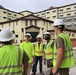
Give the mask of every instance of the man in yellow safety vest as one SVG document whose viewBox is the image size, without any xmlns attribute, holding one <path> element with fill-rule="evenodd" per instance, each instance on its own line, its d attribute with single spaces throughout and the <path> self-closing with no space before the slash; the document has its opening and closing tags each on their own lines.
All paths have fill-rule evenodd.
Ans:
<svg viewBox="0 0 76 75">
<path fill-rule="evenodd" d="M 64 32 L 63 34 L 64 27 L 65 29 L 64 21 L 61 19 L 57 19 L 56 21 L 55 19 L 53 26 L 54 26 L 54 30 L 57 35 L 56 39 L 54 43 L 54 55 L 53 62 L 54 68 L 52 70 L 53 75 L 69 75 L 69 68 L 73 66 L 74 66 L 74 58 L 73 53 L 72 46 L 69 36 L 67 36 Z"/>
<path fill-rule="evenodd" d="M 51 36 L 49 32 L 45 32 L 44 35 L 44 39 L 46 40 L 46 44 L 44 48 L 44 63 L 45 65 L 47 60 L 47 68 L 46 75 L 49 75 L 51 70 L 53 66 L 52 65 L 53 56 L 53 52 L 54 40 L 51 40 Z"/>
<path fill-rule="evenodd" d="M 16 46 L 13 45 L 13 40 L 14 42 L 13 38 L 14 40 L 15 36 L 12 31 L 11 29 L 7 28 L 3 28 L 1 32 L 0 33 L 0 42 L 2 43 L 3 47 L 0 48 L 0 75 L 22 75 L 22 69 L 23 71 L 23 75 L 27 75 L 28 63 L 29 58 L 28 57 L 26 53 L 24 53 L 26 52 L 22 50 Z M 22 67 L 23 65 L 23 69 Z"/>
<path fill-rule="evenodd" d="M 32 75 L 36 75 L 36 71 L 38 62 L 39 60 L 39 66 L 40 74 L 43 75 L 44 75 L 42 69 L 42 63 L 43 51 L 43 44 L 42 39 L 40 35 L 39 35 L 35 38 L 37 39 L 37 43 L 36 41 L 34 45 L 35 47 L 35 60 L 33 66 L 32 73 L 33 71 Z"/>
<path fill-rule="evenodd" d="M 20 48 L 24 50 L 25 50 L 25 51 L 27 54 L 29 58 L 29 61 L 28 64 L 29 62 L 28 67 L 27 75 L 30 75 L 30 72 L 32 68 L 32 64 L 34 59 L 34 47 L 32 43 L 30 41 L 31 37 L 32 38 L 30 34 L 28 33 L 26 33 L 25 36 L 25 41 L 20 44 Z"/>
</svg>

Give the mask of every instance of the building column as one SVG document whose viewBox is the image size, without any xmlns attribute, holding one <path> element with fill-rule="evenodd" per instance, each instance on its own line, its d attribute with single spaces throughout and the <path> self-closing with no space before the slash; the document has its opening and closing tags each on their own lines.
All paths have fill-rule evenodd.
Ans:
<svg viewBox="0 0 76 75">
<path fill-rule="evenodd" d="M 39 33 L 41 37 L 43 37 L 43 33 L 42 28 L 40 28 L 40 32 Z"/>
<path fill-rule="evenodd" d="M 26 32 L 24 27 L 23 32 L 24 30 L 23 35 L 23 41 L 25 38 L 25 34 Z"/>
</svg>

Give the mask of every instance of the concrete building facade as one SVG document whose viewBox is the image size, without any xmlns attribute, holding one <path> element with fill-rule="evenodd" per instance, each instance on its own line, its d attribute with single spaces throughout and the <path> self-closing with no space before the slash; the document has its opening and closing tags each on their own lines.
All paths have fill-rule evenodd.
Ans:
<svg viewBox="0 0 76 75">
<path fill-rule="evenodd" d="M 0 5 L 0 22 L 8 21 L 18 18 L 22 17 L 23 15 L 19 13 L 9 10 Z"/>
<path fill-rule="evenodd" d="M 54 21 L 55 20 L 59 18 L 64 20 L 64 22 L 66 25 L 66 27 L 71 28 L 72 28 L 72 25 L 74 29 L 76 26 L 76 3 L 73 4 L 71 4 L 59 7 L 51 7 L 48 9 L 38 12 L 35 13 L 36 16 L 39 16 L 47 19 L 50 20 Z"/>
<path fill-rule="evenodd" d="M 26 33 L 30 33 L 32 36 L 32 37 L 31 41 L 34 42 L 36 41 L 36 37 L 39 33 L 43 38 L 43 33 L 47 31 L 49 29 L 50 30 L 52 26 L 53 22 L 53 21 L 48 20 L 41 17 L 37 17 L 37 16 L 30 14 L 32 15 L 30 15 L 23 17 L 13 20 L 0 23 L 0 30 L 2 30 L 2 28 L 8 28 L 8 26 L 11 30 L 12 28 L 13 34 L 14 32 L 16 37 L 15 40 L 15 44 L 19 44 L 21 41 L 25 40 L 25 35 Z"/>
<path fill-rule="evenodd" d="M 74 3 L 72 4 L 66 5 L 58 7 L 51 7 L 48 9 L 38 12 L 35 13 L 36 16 L 39 16 L 53 21 L 57 19 L 63 19 L 66 26 L 65 26 L 69 31 L 69 29 L 72 30 L 76 30 L 76 3 Z M 75 35 L 76 37 L 75 32 L 66 31 L 69 32 L 67 34 L 71 37 L 69 38 L 74 38 Z M 51 30 L 50 29 L 50 31 L 51 31 Z"/>
<path fill-rule="evenodd" d="M 15 33 L 16 38 L 15 39 L 15 44 L 18 44 L 25 39 L 25 35 L 26 33 L 30 33 L 32 36 L 31 42 L 32 40 L 32 42 L 36 41 L 36 37 L 39 33 L 43 38 L 43 33 L 47 31 L 51 33 L 51 38 L 54 39 L 56 38 L 56 34 L 54 33 L 53 22 L 55 20 L 59 18 L 64 20 L 65 26 L 66 24 L 66 29 L 63 31 L 72 39 L 76 39 L 76 3 L 72 4 L 71 4 L 59 7 L 50 7 L 49 9 L 45 10 L 35 13 L 32 12 L 27 10 L 25 11 L 19 12 L 19 13 L 12 11 L 9 10 L 4 8 L 5 7 L 0 6 L 0 30 L 2 30 L 2 28 L 6 28 L 10 27 L 8 28 L 12 29 L 13 33 Z"/>
</svg>

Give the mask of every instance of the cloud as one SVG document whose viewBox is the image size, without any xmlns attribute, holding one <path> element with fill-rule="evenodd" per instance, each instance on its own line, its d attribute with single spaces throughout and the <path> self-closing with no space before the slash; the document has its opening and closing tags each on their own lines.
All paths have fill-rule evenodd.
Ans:
<svg viewBox="0 0 76 75">
<path fill-rule="evenodd" d="M 73 3 L 76 3 L 76 0 L 0 0 L 1 5 L 2 5 L 6 8 L 16 11 L 22 11 L 24 10 L 35 11 L 33 12 L 43 10 L 49 8 L 51 6 L 61 6 Z"/>
</svg>

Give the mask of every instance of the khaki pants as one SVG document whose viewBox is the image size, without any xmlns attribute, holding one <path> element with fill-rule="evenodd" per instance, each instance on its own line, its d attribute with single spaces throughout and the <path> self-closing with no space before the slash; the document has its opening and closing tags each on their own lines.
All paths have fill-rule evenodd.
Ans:
<svg viewBox="0 0 76 75">
<path fill-rule="evenodd" d="M 48 67 L 50 68 L 47 68 L 46 75 L 50 75 L 50 73 L 52 69 L 52 67 Z"/>
<path fill-rule="evenodd" d="M 47 59 L 47 68 L 46 75 L 50 75 L 51 71 L 53 67 L 51 62 L 52 60 L 53 59 L 49 59 L 48 61 Z"/>
<path fill-rule="evenodd" d="M 54 75 L 69 75 L 69 68 L 59 68 L 59 69 L 57 73 L 57 74 Z"/>
<path fill-rule="evenodd" d="M 27 75 L 31 75 L 30 74 L 32 67 L 32 63 L 30 63 L 29 62 L 28 67 Z"/>
</svg>

